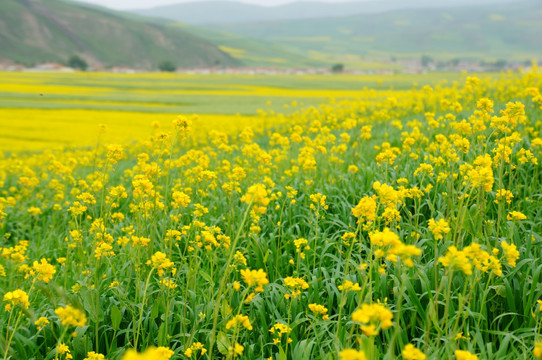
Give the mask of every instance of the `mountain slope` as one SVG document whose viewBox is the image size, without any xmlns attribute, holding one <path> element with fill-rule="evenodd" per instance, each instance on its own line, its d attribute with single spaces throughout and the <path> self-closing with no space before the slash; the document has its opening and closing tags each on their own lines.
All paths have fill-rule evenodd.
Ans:
<svg viewBox="0 0 542 360">
<path fill-rule="evenodd" d="M 150 22 L 122 16 L 98 7 L 85 6 L 56 0 L 1 0 L 0 8 L 0 60 L 8 60 L 28 65 L 48 61 L 64 62 L 71 56 L 76 54 L 86 59 L 91 65 L 98 66 L 122 65 L 145 69 L 155 69 L 159 63 L 166 60 L 174 62 L 178 66 L 186 67 L 223 65 L 228 66 L 237 66 L 242 63 L 209 42 L 182 30 Z"/>
<path fill-rule="evenodd" d="M 305 52 L 294 47 L 259 39 L 255 39 L 242 35 L 229 33 L 197 26 L 176 23 L 171 26 L 180 26 L 186 31 L 194 34 L 209 41 L 217 46 L 222 50 L 228 53 L 233 57 L 241 61 L 246 65 L 250 67 L 294 68 L 321 67 L 328 67 L 327 63 L 318 60 L 310 59 Z"/>
<path fill-rule="evenodd" d="M 209 25 L 213 29 L 236 34 L 249 34 L 254 38 L 294 47 L 316 57 L 323 57 L 327 54 L 353 54 L 361 56 L 383 57 L 392 55 L 403 56 L 417 56 L 427 54 L 442 57 L 478 57 L 483 58 L 500 57 L 506 59 L 523 59 L 531 57 L 542 57 L 542 0 L 524 0 L 513 3 L 488 6 L 469 6 L 438 9 L 418 9 L 400 10 L 369 15 L 365 14 L 338 18 L 234 24 Z"/>
<path fill-rule="evenodd" d="M 140 15 L 158 17 L 196 25 L 215 24 L 233 24 L 269 21 L 311 19 L 333 17 L 338 17 L 357 14 L 377 13 L 401 9 L 424 8 L 440 8 L 456 6 L 467 6 L 516 2 L 517 0 L 411 0 L 363 0 L 356 2 L 332 3 L 325 3 L 313 1 L 303 1 L 270 7 L 229 1 L 212 1 L 191 2 L 155 7 L 150 9 L 130 10 Z"/>
</svg>

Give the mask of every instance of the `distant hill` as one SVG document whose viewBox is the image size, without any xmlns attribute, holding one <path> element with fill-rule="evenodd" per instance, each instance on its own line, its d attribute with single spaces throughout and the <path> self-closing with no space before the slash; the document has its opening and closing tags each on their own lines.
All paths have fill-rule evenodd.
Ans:
<svg viewBox="0 0 542 360">
<path fill-rule="evenodd" d="M 424 8 L 422 9 L 443 8 L 457 6 L 470 6 L 506 3 L 514 3 L 519 0 L 361 0 L 357 2 L 331 3 L 325 3 L 314 1 L 305 1 L 270 7 L 243 3 L 232 1 L 211 1 L 191 2 L 182 3 L 171 5 L 154 7 L 150 9 L 130 10 L 140 15 L 158 17 L 196 25 L 217 24 L 231 24 L 250 23 L 267 21 L 310 19 L 347 16 L 347 15 L 377 13 L 402 9 Z"/>
<path fill-rule="evenodd" d="M 222 50 L 228 53 L 233 57 L 243 62 L 246 66 L 255 67 L 292 68 L 323 67 L 328 67 L 327 63 L 323 61 L 309 58 L 305 51 L 301 50 L 289 45 L 286 45 L 260 39 L 256 39 L 240 34 L 235 34 L 207 28 L 179 23 L 169 25 L 178 27 L 197 36 L 205 39 L 219 47 Z"/>
<path fill-rule="evenodd" d="M 171 27 L 133 16 L 123 16 L 108 10 L 93 6 L 89 6 L 55 0 L 0 0 L 0 62 L 16 62 L 28 65 L 44 62 L 65 62 L 71 55 L 78 55 L 94 66 L 125 66 L 146 69 L 156 69 L 161 61 L 171 61 L 179 67 L 212 66 L 240 66 L 242 62 L 219 49 L 208 41 L 175 27 Z"/>
<path fill-rule="evenodd" d="M 521 0 L 510 3 L 442 8 L 411 9 L 324 19 L 288 20 L 269 22 L 256 22 L 245 24 L 224 24 L 208 25 L 207 27 L 227 33 L 249 36 L 255 39 L 294 48 L 315 60 L 323 60 L 332 55 L 336 58 L 357 56 L 373 58 L 383 58 L 393 56 L 418 57 L 425 54 L 442 58 L 471 57 L 483 59 L 500 58 L 507 60 L 520 59 L 542 58 L 542 0 Z"/>
</svg>

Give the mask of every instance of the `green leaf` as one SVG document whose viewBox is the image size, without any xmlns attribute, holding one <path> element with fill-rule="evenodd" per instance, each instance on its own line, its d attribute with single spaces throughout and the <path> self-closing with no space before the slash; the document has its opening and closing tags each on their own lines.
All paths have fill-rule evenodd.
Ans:
<svg viewBox="0 0 542 360">
<path fill-rule="evenodd" d="M 226 302 L 224 302 L 221 304 L 221 308 L 220 308 L 222 316 L 225 318 L 229 316 L 232 312 L 232 310 L 228 303 Z"/>
<path fill-rule="evenodd" d="M 210 287 L 212 287 L 214 286 L 214 282 L 210 275 L 201 269 L 200 268 L 199 272 L 198 272 L 200 276 L 208 282 Z"/>
<path fill-rule="evenodd" d="M 293 349 L 292 356 L 293 359 L 306 360 L 312 359 L 311 358 L 312 349 L 315 343 L 313 339 L 309 342 L 308 340 L 300 340 Z"/>
<path fill-rule="evenodd" d="M 217 347 L 220 353 L 224 355 L 227 355 L 231 346 L 231 342 L 227 336 L 224 332 L 219 332 L 217 338 Z"/>
<path fill-rule="evenodd" d="M 93 322 L 96 322 L 97 318 L 93 304 L 91 295 L 90 291 L 86 288 L 82 288 L 79 293 L 82 301 L 83 307 L 85 311 Z"/>
<path fill-rule="evenodd" d="M 285 360 L 287 359 L 287 355 L 285 351 L 282 347 L 282 345 L 279 349 L 279 355 L 278 360 Z"/>
<path fill-rule="evenodd" d="M 120 310 L 117 305 L 113 305 L 111 309 L 111 317 L 112 327 L 114 331 L 118 331 L 120 327 L 120 325 L 122 318 L 122 314 Z"/>
<path fill-rule="evenodd" d="M 496 285 L 494 286 L 490 286 L 490 289 L 494 289 L 496 292 L 496 294 L 504 298 L 506 298 L 507 294 L 506 287 L 503 285 Z"/>
<path fill-rule="evenodd" d="M 158 344 L 166 344 L 166 328 L 165 323 L 162 323 L 159 328 L 158 335 Z"/>
<path fill-rule="evenodd" d="M 155 320 L 158 316 L 159 312 L 159 307 L 160 305 L 158 301 L 154 301 L 151 310 L 151 320 Z"/>
</svg>

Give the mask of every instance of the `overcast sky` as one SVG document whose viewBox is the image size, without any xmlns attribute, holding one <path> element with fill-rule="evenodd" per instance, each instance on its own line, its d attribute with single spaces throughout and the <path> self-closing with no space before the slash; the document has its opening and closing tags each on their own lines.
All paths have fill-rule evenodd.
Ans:
<svg viewBox="0 0 542 360">
<path fill-rule="evenodd" d="M 209 0 L 77 0 L 79 1 L 91 3 L 115 9 L 138 9 L 149 8 L 157 6 L 184 2 L 205 1 Z M 269 6 L 278 5 L 297 1 L 295 0 L 235 0 L 241 2 L 255 4 Z M 318 0 L 319 2 L 338 3 L 345 2 L 366 1 L 368 0 Z"/>
</svg>

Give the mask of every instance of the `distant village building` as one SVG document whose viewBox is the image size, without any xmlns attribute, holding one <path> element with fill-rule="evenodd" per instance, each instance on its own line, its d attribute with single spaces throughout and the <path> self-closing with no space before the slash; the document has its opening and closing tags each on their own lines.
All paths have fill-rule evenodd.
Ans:
<svg viewBox="0 0 542 360">
<path fill-rule="evenodd" d="M 137 70 L 132 68 L 126 67 L 115 66 L 110 69 L 109 68 L 109 72 L 116 73 L 130 74 L 134 74 L 138 72 Z"/>
<path fill-rule="evenodd" d="M 343 72 L 347 74 L 368 75 L 374 74 L 387 75 L 399 73 L 410 74 L 418 74 L 430 72 L 466 72 L 473 73 L 493 71 L 513 71 L 530 69 L 532 65 L 525 62 L 509 62 L 497 69 L 494 63 L 485 63 L 474 60 L 444 60 L 440 61 L 432 60 L 424 66 L 419 58 L 404 58 L 391 60 L 379 59 L 365 59 L 370 63 L 380 63 L 382 67 L 367 69 L 350 69 L 346 67 Z M 332 74 L 331 67 L 291 68 L 257 67 L 199 67 L 197 68 L 177 68 L 176 73 L 207 75 L 205 74 L 233 74 L 256 75 L 272 75 L 276 74 L 291 75 L 318 74 Z M 74 72 L 75 70 L 60 63 L 52 62 L 42 63 L 30 68 L 20 64 L 7 63 L 0 63 L 0 71 L 53 72 Z M 102 66 L 89 67 L 87 71 L 119 73 L 120 74 L 133 74 L 147 71 L 124 66 L 115 66 L 107 69 Z"/>
<path fill-rule="evenodd" d="M 26 70 L 29 71 L 46 71 L 67 72 L 74 72 L 74 69 L 68 67 L 63 64 L 53 62 L 49 62 L 45 63 L 39 64 L 32 68 Z"/>
</svg>

